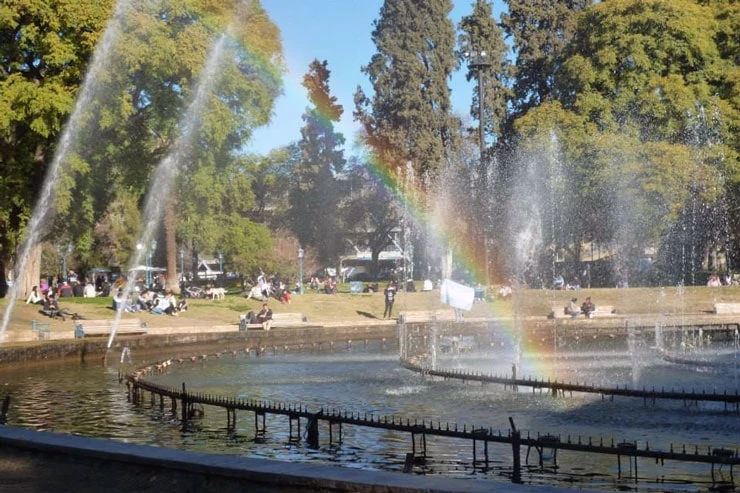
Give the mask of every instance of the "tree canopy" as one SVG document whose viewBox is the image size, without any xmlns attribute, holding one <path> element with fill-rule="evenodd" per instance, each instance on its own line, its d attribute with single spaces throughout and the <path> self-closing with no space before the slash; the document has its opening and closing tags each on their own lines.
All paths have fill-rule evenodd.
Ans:
<svg viewBox="0 0 740 493">
<path fill-rule="evenodd" d="M 197 142 L 189 142 L 187 172 L 179 184 L 179 211 L 195 212 L 185 203 L 196 196 L 192 191 L 206 188 L 214 175 L 233 166 L 234 155 L 248 140 L 254 127 L 268 123 L 274 100 L 280 92 L 281 48 L 277 29 L 257 1 L 242 6 L 239 2 L 215 3 L 203 0 L 186 3 L 162 0 L 155 2 L 133 2 L 112 17 L 112 2 L 51 3 L 18 1 L 5 2 L 0 9 L 0 32 L 4 40 L 0 83 L 3 95 L 2 141 L 8 152 L 2 152 L 3 170 L 0 182 L 10 193 L 2 195 L 18 220 L 0 228 L 1 262 L 7 263 L 12 257 L 49 165 L 61 127 L 69 116 L 95 48 L 108 50 L 100 71 L 87 84 L 95 84 L 94 98 L 83 108 L 73 135 L 74 143 L 62 175 L 54 202 L 57 215 L 55 227 L 46 232 L 45 238 L 73 238 L 80 261 L 115 261 L 101 256 L 112 243 L 132 251 L 138 227 L 131 217 L 126 240 L 108 237 L 115 229 L 108 228 L 105 237 L 95 237 L 95 224 L 115 221 L 109 215 L 117 216 L 119 196 L 134 197 L 140 205 L 154 169 L 177 141 L 185 124 L 198 125 Z M 208 104 L 197 122 L 180 122 L 204 65 L 209 48 L 228 27 L 231 38 Z M 229 188 L 211 188 L 210 214 L 225 207 L 213 201 L 227 200 Z M 118 30 L 105 47 L 98 47 L 105 28 Z M 176 258 L 176 245 L 167 241 L 167 257 Z M 210 241 L 217 242 L 226 237 L 221 233 Z M 232 187 L 239 194 L 249 187 Z"/>
<path fill-rule="evenodd" d="M 670 2 L 618 0 L 597 4 L 583 11 L 570 44 L 564 50 L 553 94 L 560 102 L 539 105 L 517 121 L 517 130 L 534 146 L 545 148 L 554 131 L 563 153 L 565 183 L 579 184 L 567 190 L 571 207 L 564 212 L 566 221 L 557 248 L 589 241 L 621 246 L 623 257 L 637 257 L 649 247 L 664 245 L 663 252 L 670 252 L 669 244 L 683 243 L 685 249 L 723 248 L 720 238 L 725 236 L 716 221 L 703 221 L 699 229 L 713 228 L 691 238 L 677 238 L 670 230 L 687 219 L 687 210 L 698 205 L 716 215 L 725 214 L 731 183 L 737 181 L 738 163 L 733 131 L 738 122 L 736 101 L 732 102 L 734 62 L 723 54 L 718 39 L 723 39 L 719 10 L 688 0 Z M 678 266 L 673 258 L 673 275 L 688 266 Z M 701 261 L 699 257 L 686 260 L 695 268 Z"/>
<path fill-rule="evenodd" d="M 431 0 L 424 2 L 409 0 L 386 0 L 380 11 L 379 18 L 375 21 L 372 39 L 378 50 L 362 70 L 369 77 L 374 93 L 368 97 L 359 86 L 355 96 L 356 109 L 355 116 L 364 129 L 364 138 L 382 162 L 393 168 L 401 169 L 408 160 L 419 177 L 433 174 L 445 158 L 457 135 L 456 129 L 459 124 L 451 115 L 450 92 L 448 80 L 456 63 L 454 53 L 454 28 L 448 17 L 453 5 L 450 0 Z"/>
<path fill-rule="evenodd" d="M 303 116 L 304 125 L 301 130 L 301 139 L 298 143 L 301 153 L 300 160 L 294 170 L 290 196 L 292 228 L 299 240 L 301 245 L 314 247 L 319 255 L 319 261 L 326 265 L 330 265 L 338 260 L 342 252 L 343 238 L 339 209 L 343 194 L 337 177 L 343 170 L 345 161 L 342 148 L 345 140 L 343 135 L 335 131 L 334 126 L 339 120 L 343 112 L 342 106 L 337 103 L 336 97 L 331 95 L 330 86 L 330 73 L 327 62 L 314 59 L 303 79 L 303 85 L 307 91 L 312 107 L 307 108 Z"/>
</svg>

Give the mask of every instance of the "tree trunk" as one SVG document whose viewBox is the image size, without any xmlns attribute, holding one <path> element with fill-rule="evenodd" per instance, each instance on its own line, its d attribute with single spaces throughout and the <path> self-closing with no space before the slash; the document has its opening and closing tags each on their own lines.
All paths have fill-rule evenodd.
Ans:
<svg viewBox="0 0 740 493">
<path fill-rule="evenodd" d="M 14 279 L 16 283 L 18 291 L 18 298 L 24 298 L 29 295 L 33 286 L 38 286 L 40 281 L 40 273 L 42 246 L 41 243 L 37 243 L 30 251 L 25 267 L 25 271 L 22 279 Z"/>
<path fill-rule="evenodd" d="M 0 258 L 0 298 L 4 298 L 7 293 L 7 286 L 5 272 L 5 264 L 4 260 Z"/>
<path fill-rule="evenodd" d="M 179 278 L 177 268 L 178 252 L 176 238 L 176 226 L 177 222 L 176 215 L 176 203 L 175 199 L 171 198 L 166 202 L 164 214 L 164 226 L 165 234 L 167 274 L 166 281 L 166 289 L 171 290 L 176 294 L 180 294 L 180 285 L 178 281 Z"/>
</svg>

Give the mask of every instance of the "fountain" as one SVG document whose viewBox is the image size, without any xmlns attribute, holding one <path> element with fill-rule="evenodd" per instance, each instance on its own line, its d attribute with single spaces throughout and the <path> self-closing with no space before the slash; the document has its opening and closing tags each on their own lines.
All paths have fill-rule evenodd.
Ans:
<svg viewBox="0 0 740 493">
<path fill-rule="evenodd" d="M 397 357 L 427 359 L 434 370 L 453 364 L 458 370 L 498 373 L 505 380 L 532 378 L 634 388 L 674 384 L 677 374 L 683 383 L 702 389 L 737 391 L 738 330 L 729 342 L 735 374 L 720 367 L 721 377 L 736 375 L 719 383 L 716 377 L 660 358 L 658 354 L 674 341 L 686 355 L 708 348 L 703 329 L 668 333 L 661 323 L 647 331 L 635 322 L 618 328 L 617 334 L 600 335 L 595 331 L 565 336 L 535 334 L 522 312 L 525 282 L 544 289 L 557 272 L 557 254 L 566 242 L 562 237 L 566 211 L 562 160 L 556 135 L 552 132 L 544 159 L 530 161 L 514 181 L 511 210 L 515 211 L 507 228 L 515 240 L 510 267 L 516 279 L 512 302 L 514 316 L 466 323 L 434 321 L 423 327 L 401 324 L 398 353 L 379 346 L 364 352 L 355 349 L 324 354 L 292 353 L 257 359 L 219 358 L 218 362 L 184 365 L 157 377 L 157 383 L 175 388 L 186 379 L 191 389 L 279 401 L 294 401 L 297 396 L 313 406 L 330 405 L 356 412 L 410 416 L 423 422 L 458 422 L 476 424 L 476 430 L 513 428 L 512 414 L 524 434 L 568 437 L 569 442 L 606 434 L 621 441 L 639 440 L 651 448 L 667 448 L 678 442 L 695 442 L 697 436 L 731 448 L 740 431 L 736 416 L 706 404 L 688 410 L 669 404 L 648 409 L 628 399 L 605 402 L 587 393 L 561 399 L 556 391 L 545 395 L 489 386 L 465 386 L 453 381 L 423 380 L 397 367 Z M 388 432 L 353 437 L 359 442 L 310 450 L 296 443 L 284 432 L 251 440 L 248 418 L 236 419 L 227 440 L 209 444 L 208 437 L 224 432 L 221 424 L 207 413 L 187 435 L 170 426 L 175 420 L 154 406 L 138 408 L 127 402 L 108 374 L 101 390 L 99 372 L 77 391 L 89 398 L 77 400 L 96 403 L 93 411 L 76 408 L 73 399 L 61 406 L 51 389 L 64 388 L 63 375 L 43 375 L 48 383 L 31 370 L 29 378 L 0 380 L 19 397 L 15 419 L 18 424 L 137 442 L 317 463 L 346 463 L 356 467 L 400 469 L 406 449 L 402 439 Z M 146 202 L 140 241 L 147 243 L 156 235 L 158 223 L 174 179 L 188 155 L 227 38 L 221 37 L 212 49 L 192 101 L 183 118 L 177 143 L 156 169 Z M 627 484 L 613 478 L 615 465 L 595 458 L 587 463 L 565 457 L 556 468 L 526 467 L 526 480 L 538 484 L 574 484 L 578 487 L 639 490 L 670 489 L 660 477 L 666 471 L 655 464 L 642 473 L 639 484 Z M 465 447 L 443 443 L 430 446 L 424 472 L 467 478 L 472 474 L 505 475 L 510 466 L 502 460 L 481 470 L 475 462 L 469 467 Z M 693 467 L 678 472 L 679 491 L 687 483 L 706 484 L 706 471 Z M 457 350 L 446 353 L 439 346 L 445 337 L 458 342 Z M 75 369 L 69 379 L 77 384 L 85 370 Z M 99 423 L 101 416 L 118 418 L 115 422 Z M 463 337 L 473 338 L 474 344 L 459 345 Z M 55 406 L 74 416 L 57 416 Z M 110 349 L 116 333 L 114 328 L 106 345 Z M 267 441 L 270 447 L 258 448 L 257 441 Z M 557 332 L 555 321 L 543 323 Z M 683 284 L 678 284 L 677 296 L 683 296 Z M 132 260 L 132 265 L 140 263 L 141 252 Z M 50 184 L 45 199 L 51 201 L 52 189 Z M 547 260 L 540 258 L 545 241 Z M 120 359 L 131 362 L 129 350 Z M 39 230 L 44 218 L 43 213 L 36 222 Z M 657 303 L 667 298 L 663 289 Z M 657 353 L 647 344 L 651 337 Z M 442 271 L 451 272 L 450 261 Z"/>
<path fill-rule="evenodd" d="M 113 15 L 105 30 L 101 41 L 97 46 L 86 74 L 73 110 L 59 140 L 56 151 L 44 181 L 39 198 L 28 226 L 27 237 L 19 252 L 15 279 L 24 279 L 27 262 L 32 250 L 40 240 L 47 224 L 52 219 L 53 201 L 61 182 L 60 178 L 69 172 L 67 159 L 79 143 L 78 138 L 84 124 L 85 112 L 102 89 L 100 79 L 107 69 L 114 44 L 119 36 L 123 20 L 129 8 L 130 0 L 121 0 L 117 4 Z M 0 343 L 5 339 L 5 335 L 19 291 L 23 287 L 18 283 L 14 283 L 8 294 L 8 301 L 0 329 Z"/>
<path fill-rule="evenodd" d="M 139 239 L 140 243 L 149 244 L 155 236 L 163 214 L 166 202 L 170 199 L 171 194 L 178 172 L 185 163 L 200 127 L 200 116 L 203 112 L 217 78 L 217 70 L 221 61 L 227 39 L 227 35 L 222 35 L 214 44 L 207 58 L 207 62 L 196 85 L 195 95 L 181 121 L 180 135 L 175 144 L 171 153 L 166 156 L 156 167 L 145 203 L 143 215 L 143 227 Z M 134 266 L 141 264 L 144 252 L 137 250 L 130 263 L 130 268 L 126 286 L 126 295 L 128 298 L 136 283 L 136 273 L 132 270 Z M 110 349 L 116 334 L 116 330 L 122 314 L 122 310 L 117 310 L 115 321 L 108 342 L 108 349 Z"/>
</svg>

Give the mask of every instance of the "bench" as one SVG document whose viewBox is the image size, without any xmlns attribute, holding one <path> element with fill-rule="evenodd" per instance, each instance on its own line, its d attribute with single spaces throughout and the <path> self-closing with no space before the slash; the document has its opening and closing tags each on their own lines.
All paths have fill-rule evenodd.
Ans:
<svg viewBox="0 0 740 493">
<path fill-rule="evenodd" d="M 592 312 L 590 318 L 603 317 L 611 317 L 616 316 L 616 310 L 614 306 L 610 305 L 596 305 L 596 310 Z M 571 318 L 571 315 L 565 313 L 565 307 L 567 306 L 559 303 L 553 303 L 551 309 L 550 318 L 562 319 L 565 318 Z M 583 314 L 579 314 L 576 318 L 584 318 Z"/>
<path fill-rule="evenodd" d="M 113 320 L 83 320 L 75 322 L 75 338 L 79 338 L 99 336 L 107 336 L 111 334 L 115 321 Z M 148 332 L 147 324 L 138 319 L 121 319 L 116 329 L 116 335 L 131 334 L 144 334 Z"/>
<path fill-rule="evenodd" d="M 445 322 L 453 322 L 458 321 L 454 310 L 445 309 L 443 310 L 417 311 L 404 311 L 399 313 L 398 320 L 398 324 L 432 322 L 436 321 Z"/>
<path fill-rule="evenodd" d="M 720 302 L 722 303 L 715 303 L 714 306 L 714 310 L 713 310 L 715 314 L 740 314 L 740 303 Z"/>
<path fill-rule="evenodd" d="M 289 313 L 273 313 L 271 322 L 267 330 L 272 327 L 299 327 L 307 325 L 307 318 L 301 313 L 287 312 Z M 252 324 L 248 323 L 247 314 L 239 315 L 239 331 L 252 330 L 263 330 L 265 327 L 260 323 L 256 323 Z"/>
<path fill-rule="evenodd" d="M 50 339 L 50 325 L 47 323 L 43 323 L 37 322 L 34 318 L 31 322 L 31 330 L 37 332 L 38 339 L 43 340 Z"/>
</svg>

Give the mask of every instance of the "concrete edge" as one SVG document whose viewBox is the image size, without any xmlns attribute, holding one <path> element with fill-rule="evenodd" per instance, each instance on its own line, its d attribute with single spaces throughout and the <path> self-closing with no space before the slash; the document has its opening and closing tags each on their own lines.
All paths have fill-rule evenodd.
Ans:
<svg viewBox="0 0 740 493">
<path fill-rule="evenodd" d="M 308 491 L 399 492 L 409 493 L 422 492 L 478 493 L 515 490 L 519 493 L 563 493 L 571 490 L 547 486 L 519 485 L 491 480 L 461 479 L 364 470 L 304 463 L 292 463 L 228 455 L 215 455 L 85 437 L 65 435 L 51 432 L 38 432 L 10 426 L 0 426 L 0 445 L 6 451 L 12 448 L 33 452 L 98 461 L 111 461 L 154 468 L 235 479 L 278 489 L 282 487 L 303 488 Z"/>
</svg>

